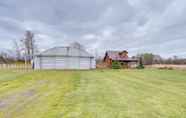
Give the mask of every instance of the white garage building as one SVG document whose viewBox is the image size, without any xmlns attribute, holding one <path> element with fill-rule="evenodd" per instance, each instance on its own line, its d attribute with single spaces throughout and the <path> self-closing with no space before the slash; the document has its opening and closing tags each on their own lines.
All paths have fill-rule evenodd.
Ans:
<svg viewBox="0 0 186 118">
<path fill-rule="evenodd" d="M 96 68 L 95 59 L 92 55 L 90 55 L 87 51 L 82 48 L 81 47 L 78 43 L 75 43 L 70 46 L 64 47 L 55 47 L 47 50 L 41 53 L 34 56 L 34 69 L 92 69 Z"/>
</svg>

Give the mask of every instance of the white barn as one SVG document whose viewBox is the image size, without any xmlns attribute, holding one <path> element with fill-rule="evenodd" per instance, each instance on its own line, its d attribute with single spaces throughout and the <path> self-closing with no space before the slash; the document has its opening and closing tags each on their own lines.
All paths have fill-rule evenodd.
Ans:
<svg viewBox="0 0 186 118">
<path fill-rule="evenodd" d="M 39 54 L 36 54 L 34 57 L 34 63 L 33 61 L 34 69 L 38 70 L 36 69 L 92 69 L 96 68 L 95 58 L 91 55 L 85 50 L 82 48 L 80 44 L 76 43 L 75 43 L 70 46 L 64 47 L 55 47 L 47 50 Z"/>
</svg>

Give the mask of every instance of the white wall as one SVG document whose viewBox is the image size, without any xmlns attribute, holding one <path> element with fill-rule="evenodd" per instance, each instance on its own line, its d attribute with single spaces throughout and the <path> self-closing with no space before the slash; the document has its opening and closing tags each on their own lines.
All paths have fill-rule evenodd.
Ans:
<svg viewBox="0 0 186 118">
<path fill-rule="evenodd" d="M 92 69 L 96 68 L 95 61 L 95 59 L 93 58 L 89 58 L 83 57 L 85 58 L 81 57 L 82 58 L 76 57 L 35 57 L 34 59 L 35 69 Z"/>
<path fill-rule="evenodd" d="M 95 69 L 96 67 L 96 62 L 95 58 L 91 58 L 91 69 Z"/>
<path fill-rule="evenodd" d="M 40 58 L 36 57 L 34 57 L 34 69 L 40 69 Z"/>
</svg>

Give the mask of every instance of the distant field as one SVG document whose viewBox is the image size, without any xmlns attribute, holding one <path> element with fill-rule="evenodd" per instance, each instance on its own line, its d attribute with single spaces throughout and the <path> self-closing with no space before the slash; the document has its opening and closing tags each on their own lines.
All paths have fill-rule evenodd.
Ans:
<svg viewBox="0 0 186 118">
<path fill-rule="evenodd" d="M 186 118 L 186 71 L 178 70 L 161 70 L 149 69 L 147 70 L 105 70 L 83 71 L 44 71 L 26 72 L 0 71 L 0 118 Z"/>
<path fill-rule="evenodd" d="M 168 68 L 177 69 L 186 70 L 186 65 L 181 65 L 167 64 L 156 64 L 152 65 L 146 67 L 155 68 Z"/>
</svg>

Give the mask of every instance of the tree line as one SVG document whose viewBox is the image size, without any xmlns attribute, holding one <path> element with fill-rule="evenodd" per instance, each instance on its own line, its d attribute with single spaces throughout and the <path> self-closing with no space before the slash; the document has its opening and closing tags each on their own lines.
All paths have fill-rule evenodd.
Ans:
<svg viewBox="0 0 186 118">
<path fill-rule="evenodd" d="M 158 55 L 151 53 L 142 53 L 144 54 L 139 54 L 135 57 L 132 58 L 142 58 L 142 63 L 145 65 L 160 64 L 172 64 L 181 65 L 186 64 L 186 59 L 182 58 L 179 58 L 176 56 L 171 57 L 166 59 L 167 58 L 163 58 L 159 55 Z"/>
</svg>

